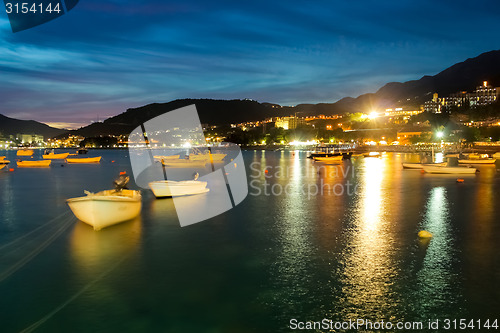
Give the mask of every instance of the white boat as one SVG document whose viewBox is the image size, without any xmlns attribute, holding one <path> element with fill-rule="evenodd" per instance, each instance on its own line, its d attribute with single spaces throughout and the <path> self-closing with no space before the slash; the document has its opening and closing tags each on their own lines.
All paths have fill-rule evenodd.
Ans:
<svg viewBox="0 0 500 333">
<path fill-rule="evenodd" d="M 180 155 L 170 155 L 166 156 L 160 155 L 156 155 L 155 154 L 154 159 L 161 161 L 162 160 L 176 160 L 180 158 Z"/>
<path fill-rule="evenodd" d="M 408 169 L 419 169 L 419 170 L 423 169 L 424 166 L 446 166 L 447 164 L 447 162 L 442 162 L 440 163 L 402 163 L 403 168 Z"/>
<path fill-rule="evenodd" d="M 423 166 L 423 170 L 427 173 L 440 174 L 475 174 L 477 170 L 475 169 L 477 168 L 462 167 L 458 167 L 438 166 Z"/>
<path fill-rule="evenodd" d="M 68 199 L 67 202 L 74 215 L 81 221 L 93 226 L 94 230 L 99 230 L 103 228 L 133 219 L 139 215 L 142 207 L 141 196 L 139 191 L 123 189 L 124 190 L 107 190 L 96 193 L 92 193 L 85 191 L 86 196 Z"/>
<path fill-rule="evenodd" d="M 189 159 L 193 161 L 198 161 L 203 160 L 208 162 L 209 161 L 218 162 L 222 162 L 223 160 L 226 156 L 226 154 L 218 153 L 211 153 L 207 154 L 201 154 L 191 155 L 190 154 Z"/>
<path fill-rule="evenodd" d="M 51 160 L 47 160 L 25 161 L 19 161 L 21 160 L 17 161 L 17 167 L 21 168 L 25 167 L 29 168 L 38 167 L 49 167 L 52 161 Z"/>
<path fill-rule="evenodd" d="M 459 164 L 493 164 L 497 161 L 496 160 L 495 158 L 485 158 L 481 159 L 460 159 L 458 160 Z"/>
<path fill-rule="evenodd" d="M 149 185 L 154 194 L 156 198 L 165 197 L 184 196 L 189 195 L 193 195 L 205 193 L 209 191 L 207 187 L 207 182 L 203 181 L 191 180 L 189 181 L 157 181 L 149 183 Z"/>
<path fill-rule="evenodd" d="M 314 161 L 325 163 L 335 163 L 342 162 L 343 158 L 342 155 L 338 155 L 340 156 L 321 157 L 314 157 Z"/>
<path fill-rule="evenodd" d="M 199 160 L 181 159 L 173 160 L 167 159 L 169 160 L 162 160 L 161 162 L 164 166 L 168 167 L 185 168 L 205 167 L 208 161 L 206 160 Z"/>
</svg>

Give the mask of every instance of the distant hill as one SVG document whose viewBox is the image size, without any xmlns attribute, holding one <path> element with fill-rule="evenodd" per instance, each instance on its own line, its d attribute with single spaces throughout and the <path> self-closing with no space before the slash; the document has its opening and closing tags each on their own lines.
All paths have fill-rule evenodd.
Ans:
<svg viewBox="0 0 500 333">
<path fill-rule="evenodd" d="M 268 103 L 261 103 L 251 100 L 180 99 L 166 103 L 155 103 L 136 108 L 132 108 L 121 114 L 108 119 L 101 123 L 95 123 L 75 131 L 78 135 L 91 136 L 126 134 L 142 123 L 165 112 L 193 104 L 197 107 L 201 122 L 216 125 L 261 120 L 271 117 L 292 115 L 297 113 L 301 116 L 323 114 L 327 115 L 340 114 L 347 112 L 368 112 L 372 109 L 379 109 L 395 106 L 408 106 L 417 107 L 432 98 L 432 94 L 436 92 L 442 96 L 464 90 L 472 91 L 475 87 L 481 85 L 483 81 L 489 81 L 492 86 L 500 86 L 500 50 L 483 53 L 476 57 L 454 65 L 433 76 L 425 76 L 420 79 L 402 83 L 392 82 L 387 84 L 374 93 L 365 94 L 356 98 L 346 97 L 334 103 L 302 104 L 292 107 Z"/>
<path fill-rule="evenodd" d="M 20 120 L 8 117 L 0 114 L 0 137 L 8 137 L 9 135 L 24 134 L 36 134 L 44 136 L 44 139 L 47 139 L 68 131 L 65 130 L 54 128 L 42 123 L 31 120 Z"/>
</svg>

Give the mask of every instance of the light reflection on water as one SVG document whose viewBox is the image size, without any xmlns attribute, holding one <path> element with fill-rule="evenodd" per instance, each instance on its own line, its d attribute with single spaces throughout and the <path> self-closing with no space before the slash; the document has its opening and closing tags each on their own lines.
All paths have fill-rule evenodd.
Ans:
<svg viewBox="0 0 500 333">
<path fill-rule="evenodd" d="M 29 237 L 22 248 L 9 250 L 8 256 L 0 251 L 0 264 L 37 254 L 0 284 L 0 311 L 6 331 L 20 331 L 70 299 L 68 305 L 40 326 L 40 331 L 69 330 L 76 326 L 98 331 L 131 331 L 139 327 L 144 331 L 288 332 L 289 319 L 320 320 L 325 317 L 340 320 L 363 318 L 378 320 L 424 320 L 428 318 L 470 318 L 500 313 L 498 280 L 500 264 L 497 254 L 500 250 L 498 217 L 500 178 L 494 166 L 479 167 L 480 174 L 465 177 L 465 183 L 456 184 L 456 176 L 422 174 L 418 171 L 401 170 L 401 161 L 419 161 L 419 155 L 386 154 L 379 158 L 355 158 L 337 165 L 322 165 L 305 158 L 306 152 L 244 151 L 249 178 L 289 189 L 279 195 L 251 195 L 236 208 L 216 218 L 185 228 L 179 227 L 172 199 L 156 200 L 149 191 L 144 191 L 142 219 L 94 232 L 91 227 L 65 217 L 52 223 L 51 229 L 42 228 L 55 217 L 68 212 L 64 199 L 82 194 L 83 189 L 95 191 L 108 187 L 118 172 L 130 169 L 124 151 L 102 151 L 103 163 L 97 167 L 73 166 L 0 173 L 0 247 L 40 226 L 37 237 Z M 358 189 L 354 194 L 325 192 L 310 196 L 302 191 L 309 186 L 345 186 L 349 180 Z M 429 242 L 422 242 L 416 236 L 422 228 L 435 234 Z M 51 230 L 63 230 L 62 235 L 49 243 Z M 259 173 L 249 168 L 250 162 L 260 162 Z M 74 295 L 97 278 L 97 282 L 73 299 Z M 44 241 L 48 246 L 37 252 Z M 277 166 L 283 171 L 276 176 Z"/>
</svg>

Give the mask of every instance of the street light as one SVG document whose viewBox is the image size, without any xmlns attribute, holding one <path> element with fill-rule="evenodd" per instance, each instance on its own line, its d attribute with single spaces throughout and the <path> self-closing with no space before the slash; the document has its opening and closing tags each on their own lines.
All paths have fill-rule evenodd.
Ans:
<svg viewBox="0 0 500 333">
<path fill-rule="evenodd" d="M 445 134 L 441 131 L 440 131 L 436 133 L 437 138 L 442 138 L 444 135 Z"/>
</svg>

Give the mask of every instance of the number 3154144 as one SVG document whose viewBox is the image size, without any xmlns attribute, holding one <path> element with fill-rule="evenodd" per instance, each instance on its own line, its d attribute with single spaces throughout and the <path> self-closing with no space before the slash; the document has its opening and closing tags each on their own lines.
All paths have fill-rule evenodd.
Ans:
<svg viewBox="0 0 500 333">
<path fill-rule="evenodd" d="M 41 3 L 6 3 L 6 13 L 9 14 L 13 13 L 16 14 L 24 14 L 33 13 L 33 14 L 40 13 L 38 14 L 47 13 L 60 13 L 61 11 L 59 2 L 54 4 L 50 3 L 46 5 Z"/>
</svg>

